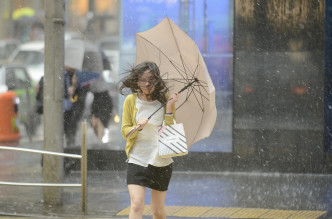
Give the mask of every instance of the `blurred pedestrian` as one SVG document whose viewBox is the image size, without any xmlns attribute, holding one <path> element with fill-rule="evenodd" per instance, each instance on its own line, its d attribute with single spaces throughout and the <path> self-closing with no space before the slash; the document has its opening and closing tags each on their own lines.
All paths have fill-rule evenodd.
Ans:
<svg viewBox="0 0 332 219">
<path fill-rule="evenodd" d="M 99 142 L 105 143 L 109 140 L 108 137 L 108 128 L 109 122 L 111 118 L 112 113 L 113 105 L 112 99 L 107 90 L 105 91 L 99 92 L 95 92 L 93 93 L 94 97 L 94 99 L 91 106 L 91 125 L 93 128 L 95 133 L 98 138 Z"/>
<path fill-rule="evenodd" d="M 66 139 L 66 147 L 70 147 L 75 145 L 75 141 L 78 122 L 79 122 L 83 114 L 85 102 L 85 97 L 83 88 L 77 83 L 78 77 L 75 69 L 69 67 L 65 67 L 65 75 L 64 98 L 64 132 Z"/>
<path fill-rule="evenodd" d="M 75 140 L 78 122 L 79 122 L 83 114 L 85 102 L 86 90 L 80 86 L 77 82 L 78 81 L 78 77 L 75 69 L 65 66 L 64 79 L 64 97 L 63 101 L 64 123 L 64 132 L 66 140 L 66 147 L 75 146 Z M 36 99 L 36 112 L 43 115 L 43 77 L 42 77 L 39 82 L 37 90 Z"/>
<path fill-rule="evenodd" d="M 43 23 L 39 22 L 35 22 L 31 25 L 30 36 L 30 41 L 39 41 L 44 40 L 44 35 L 45 35 L 44 31 L 44 27 Z"/>
<path fill-rule="evenodd" d="M 108 136 L 109 132 L 108 127 L 112 114 L 113 108 L 113 102 L 111 97 L 109 93 L 107 85 L 102 76 L 101 77 L 94 81 L 90 86 L 90 91 L 93 95 L 94 96 L 93 101 L 91 105 L 91 125 L 100 143 L 105 143 L 109 141 Z"/>
<path fill-rule="evenodd" d="M 121 80 L 120 94 L 124 94 L 123 90 L 129 90 L 129 94 L 126 98 L 123 105 L 121 134 L 126 141 L 126 153 L 128 157 L 127 172 L 127 182 L 131 203 L 129 218 L 142 218 L 144 207 L 145 189 L 147 187 L 151 189 L 151 209 L 153 214 L 153 218 L 166 218 L 165 208 L 164 206 L 166 194 L 172 173 L 172 158 L 161 158 L 158 154 L 158 138 L 157 127 L 161 125 L 164 120 L 166 125 L 172 124 L 175 117 L 175 107 L 174 105 L 178 98 L 177 93 L 168 101 L 167 88 L 160 74 L 158 66 L 153 62 L 144 62 L 134 67 L 128 72 L 130 74 Z M 139 130 L 129 137 L 125 137 L 136 125 L 140 125 Z M 149 120 L 148 117 L 165 103 L 167 103 L 163 110 L 157 111 Z"/>
</svg>

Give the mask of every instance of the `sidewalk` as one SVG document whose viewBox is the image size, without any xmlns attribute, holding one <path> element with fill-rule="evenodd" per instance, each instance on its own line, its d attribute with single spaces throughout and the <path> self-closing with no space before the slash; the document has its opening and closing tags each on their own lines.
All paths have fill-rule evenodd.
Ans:
<svg viewBox="0 0 332 219">
<path fill-rule="evenodd" d="M 203 212 L 223 209 L 234 212 L 225 218 L 234 218 L 236 214 L 242 211 L 253 214 L 252 212 L 279 215 L 278 218 L 285 218 L 293 214 L 313 215 L 307 218 L 317 218 L 321 215 L 325 214 L 327 210 L 331 210 L 332 200 L 332 175 L 293 174 L 229 172 L 207 172 L 175 171 L 172 178 L 166 200 L 167 210 L 173 212 L 169 218 L 177 218 L 204 217 Z M 63 206 L 52 206 L 43 204 L 43 188 L 37 187 L 0 186 L 0 215 L 29 216 L 35 218 L 127 218 L 127 215 L 116 215 L 120 212 L 125 212 L 130 202 L 125 180 L 126 171 L 88 171 L 88 194 L 87 215 L 81 215 L 80 188 L 63 188 Z M 3 151 L 0 154 L 0 165 L 2 170 L 0 174 L 0 181 L 21 182 L 42 182 L 42 170 L 40 164 L 40 155 L 21 152 Z M 80 172 L 74 171 L 64 177 L 64 183 L 80 183 Z M 146 204 L 150 204 L 150 190 L 146 191 Z M 242 214 L 238 218 L 248 218 Z M 180 211 L 185 212 L 180 215 Z M 144 213 L 149 214 L 148 210 Z"/>
<path fill-rule="evenodd" d="M 332 174 L 288 174 L 255 172 L 199 171 L 175 170 L 173 174 L 166 199 L 167 212 L 171 216 L 167 218 L 288 218 L 292 217 L 303 218 L 331 218 L 327 214 L 332 216 Z M 27 216 L 35 218 L 127 218 L 130 201 L 126 183 L 126 171 L 122 169 L 116 170 L 98 170 L 88 171 L 88 184 L 87 215 L 82 215 L 81 210 L 81 188 L 63 188 L 63 204 L 59 206 L 51 206 L 43 203 L 43 187 L 0 186 L 0 216 Z M 12 151 L 0 151 L 0 181 L 10 182 L 43 183 L 41 163 L 41 155 L 31 153 Z M 64 177 L 64 183 L 80 183 L 80 171 L 72 171 Z M 42 149 L 42 139 L 37 137 L 32 144 L 23 140 L 20 147 L 34 149 Z M 146 190 L 146 205 L 150 205 L 150 190 Z M 144 213 L 150 216 L 149 206 L 147 206 Z"/>
</svg>

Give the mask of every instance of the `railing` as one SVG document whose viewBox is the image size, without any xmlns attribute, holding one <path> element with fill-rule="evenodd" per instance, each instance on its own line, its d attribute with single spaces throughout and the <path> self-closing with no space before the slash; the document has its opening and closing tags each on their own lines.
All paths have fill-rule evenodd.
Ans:
<svg viewBox="0 0 332 219">
<path fill-rule="evenodd" d="M 81 138 L 82 142 L 81 151 L 81 155 L 74 154 L 62 153 L 48 151 L 38 150 L 22 148 L 2 146 L 0 146 L 0 149 L 5 150 L 28 152 L 34 153 L 51 155 L 65 157 L 81 159 L 81 184 L 72 184 L 52 183 L 28 183 L 10 182 L 6 182 L 0 181 L 0 185 L 17 186 L 24 186 L 51 187 L 81 187 L 81 204 L 82 212 L 86 214 L 87 207 L 86 209 L 87 203 L 87 157 L 86 136 L 87 132 L 86 131 L 87 124 L 86 122 L 82 122 L 82 133 Z"/>
</svg>

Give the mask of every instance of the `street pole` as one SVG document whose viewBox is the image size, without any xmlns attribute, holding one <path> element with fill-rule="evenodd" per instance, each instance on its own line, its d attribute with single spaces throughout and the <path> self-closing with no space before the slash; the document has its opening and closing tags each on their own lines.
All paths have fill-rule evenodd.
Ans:
<svg viewBox="0 0 332 219">
<path fill-rule="evenodd" d="M 63 80 L 64 52 L 64 20 L 65 4 L 64 0 L 46 0 L 45 3 L 45 44 L 44 95 L 44 151 L 63 152 L 63 104 L 64 84 Z M 63 183 L 63 157 L 44 155 L 43 158 L 43 177 L 45 183 Z M 43 193 L 44 203 L 50 205 L 58 205 L 62 204 L 62 187 L 45 187 Z"/>
<path fill-rule="evenodd" d="M 5 0 L 7 1 L 2 1 L 1 4 L 0 12 L 2 16 L 0 18 L 0 39 L 7 38 L 12 38 L 13 36 L 13 32 L 12 11 L 12 1 L 10 0 Z"/>
</svg>

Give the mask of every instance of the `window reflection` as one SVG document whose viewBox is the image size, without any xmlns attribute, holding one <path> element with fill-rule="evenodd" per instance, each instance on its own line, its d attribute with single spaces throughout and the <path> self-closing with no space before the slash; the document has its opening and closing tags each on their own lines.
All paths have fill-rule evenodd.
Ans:
<svg viewBox="0 0 332 219">
<path fill-rule="evenodd" d="M 156 25 L 167 15 L 173 21 L 195 41 L 203 56 L 207 66 L 210 75 L 216 89 L 216 102 L 218 115 L 215 127 L 210 137 L 198 142 L 191 147 L 190 151 L 228 152 L 232 152 L 232 96 L 233 46 L 232 40 L 233 20 L 233 0 L 222 1 L 218 0 L 196 1 L 140 1 L 126 0 L 122 2 L 123 15 L 122 22 L 121 57 L 120 66 L 125 66 L 129 63 L 135 64 L 135 45 L 136 41 L 135 34 L 149 29 Z M 121 108 L 123 97 L 120 97 L 119 108 Z"/>
</svg>

